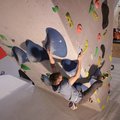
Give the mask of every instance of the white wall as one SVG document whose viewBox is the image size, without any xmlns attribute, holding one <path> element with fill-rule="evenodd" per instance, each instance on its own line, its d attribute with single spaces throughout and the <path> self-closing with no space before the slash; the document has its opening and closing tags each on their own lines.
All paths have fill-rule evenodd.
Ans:
<svg viewBox="0 0 120 120">
<path fill-rule="evenodd" d="M 100 48 L 101 45 L 104 44 L 106 49 L 104 60 L 106 61 L 104 66 L 101 72 L 105 72 L 110 71 L 110 67 L 111 63 L 110 59 L 112 46 L 113 34 L 113 9 L 114 1 L 112 0 L 108 0 L 108 4 L 110 12 L 109 15 L 109 24 L 107 28 L 103 30 L 102 27 L 102 19 L 101 6 L 99 9 L 95 9 L 97 13 L 99 18 L 97 21 L 93 19 L 91 15 L 89 13 L 90 0 L 67 0 L 69 1 L 61 0 L 62 1 L 56 0 L 3 0 L 5 1 L 1 1 L 0 6 L 1 11 L 0 12 L 1 17 L 0 22 L 0 34 L 4 34 L 10 38 L 15 39 L 15 43 L 12 44 L 19 46 L 22 43 L 27 39 L 31 39 L 32 40 L 40 45 L 42 45 L 42 41 L 44 40 L 46 36 L 46 32 L 45 31 L 47 27 L 52 27 L 58 30 L 63 36 L 64 37 L 67 44 L 68 52 L 66 58 L 72 59 L 76 59 L 77 57 L 79 47 L 84 48 L 85 46 L 85 41 L 88 40 L 88 48 L 86 52 L 85 53 L 82 64 L 83 69 L 88 71 L 89 67 L 93 64 L 98 64 L 99 56 L 101 56 L 102 52 Z M 26 71 L 26 72 L 30 78 L 34 81 L 36 85 L 44 88 L 47 89 L 47 87 L 41 83 L 40 77 L 41 73 L 45 73 L 48 71 L 46 67 L 40 63 L 26 63 L 31 69 L 30 71 Z M 69 12 L 73 21 L 74 25 L 73 28 L 70 28 L 67 21 L 65 16 L 66 12 Z M 76 31 L 76 28 L 79 23 L 83 25 L 83 30 L 79 35 Z M 55 6 L 56 5 L 60 6 L 59 7 L 59 11 L 58 13 L 54 13 L 51 8 Z M 95 49 L 97 46 L 99 49 L 99 53 L 97 57 L 94 57 Z M 98 43 L 97 37 L 98 33 L 101 33 L 102 38 Z M 107 29 L 107 33 L 104 37 L 103 34 Z M 49 67 L 49 61 L 45 64 Z M 100 0 L 100 7 L 102 3 Z M 93 55 L 93 59 L 92 60 L 91 55 Z M 107 86 L 107 81 L 106 84 Z M 105 94 L 107 93 L 106 91 Z"/>
</svg>

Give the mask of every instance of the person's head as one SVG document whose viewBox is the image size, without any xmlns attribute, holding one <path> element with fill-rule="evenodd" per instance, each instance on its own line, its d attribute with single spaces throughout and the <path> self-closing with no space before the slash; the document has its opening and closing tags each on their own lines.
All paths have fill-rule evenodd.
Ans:
<svg viewBox="0 0 120 120">
<path fill-rule="evenodd" d="M 52 73 L 50 76 L 50 78 L 49 78 L 52 85 L 59 85 L 62 80 L 62 76 L 60 72 L 54 72 L 56 73 Z"/>
</svg>

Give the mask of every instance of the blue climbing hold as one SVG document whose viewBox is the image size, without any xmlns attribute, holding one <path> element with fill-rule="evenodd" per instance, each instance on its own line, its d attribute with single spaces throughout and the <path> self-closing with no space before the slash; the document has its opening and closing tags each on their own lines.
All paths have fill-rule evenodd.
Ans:
<svg viewBox="0 0 120 120">
<path fill-rule="evenodd" d="M 63 59 L 61 62 L 61 64 L 63 68 L 66 72 L 70 72 L 74 70 L 75 69 L 76 69 L 78 62 L 77 64 L 77 60 L 75 60 Z"/>
<path fill-rule="evenodd" d="M 29 61 L 27 55 L 27 53 L 25 52 L 20 48 L 16 46 L 15 45 L 12 49 L 13 54 L 19 64 L 25 63 L 25 62 Z"/>
<path fill-rule="evenodd" d="M 49 60 L 49 57 L 45 49 L 39 45 L 35 43 L 28 39 L 27 39 L 25 43 L 26 43 L 26 49 L 30 60 L 36 62 L 47 60 Z"/>
<path fill-rule="evenodd" d="M 50 49 L 54 56 L 55 55 L 59 57 L 65 57 L 67 54 L 67 48 L 66 43 L 63 37 L 58 31 L 53 28 L 47 28 L 46 31 L 47 35 L 46 40 L 45 47 Z"/>
</svg>

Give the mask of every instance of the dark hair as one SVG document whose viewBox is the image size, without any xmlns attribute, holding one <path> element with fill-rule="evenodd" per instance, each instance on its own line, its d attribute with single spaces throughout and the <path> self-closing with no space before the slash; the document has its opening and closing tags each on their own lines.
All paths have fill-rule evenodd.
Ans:
<svg viewBox="0 0 120 120">
<path fill-rule="evenodd" d="M 49 78 L 49 79 L 51 83 L 51 84 L 55 84 L 54 83 L 58 78 L 61 74 L 60 72 L 54 72 L 56 73 L 52 73 Z"/>
</svg>

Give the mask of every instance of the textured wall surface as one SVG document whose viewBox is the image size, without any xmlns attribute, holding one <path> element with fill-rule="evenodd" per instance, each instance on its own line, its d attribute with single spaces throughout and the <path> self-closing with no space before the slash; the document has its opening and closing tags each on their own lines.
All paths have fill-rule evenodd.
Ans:
<svg viewBox="0 0 120 120">
<path fill-rule="evenodd" d="M 54 57 L 59 59 L 63 59 L 67 58 L 71 60 L 75 60 L 81 47 L 84 51 L 84 56 L 82 64 L 82 77 L 86 77 L 89 69 L 92 64 L 100 65 L 101 62 L 105 61 L 105 63 L 101 70 L 103 74 L 104 73 L 108 72 L 109 74 L 111 62 L 112 56 L 111 57 L 112 43 L 113 13 L 113 6 L 114 1 L 108 0 L 107 1 L 107 10 L 102 8 L 102 3 L 107 0 L 99 0 L 97 4 L 95 0 L 60 0 L 62 1 L 56 0 L 20 0 L 22 1 L 14 0 L 6 0 L 1 2 L 0 7 L 1 11 L 0 12 L 1 16 L 0 23 L 0 31 L 1 37 L 0 35 L 1 42 L 0 40 L 1 45 L 6 51 L 11 56 L 11 47 L 16 46 L 22 49 L 26 52 L 22 47 L 22 44 L 28 39 L 39 45 L 43 47 L 42 43 L 46 38 L 46 28 L 50 27 L 56 29 L 63 37 L 66 43 L 67 47 L 67 55 L 64 57 L 60 57 L 55 55 Z M 49 88 L 43 84 L 40 79 L 41 74 L 44 74 L 51 71 L 48 59 L 47 61 L 37 62 L 29 62 L 23 63 L 30 69 L 24 69 L 25 73 L 33 80 L 36 85 L 45 89 Z M 106 104 L 106 99 L 108 99 L 108 89 L 109 91 L 108 82 L 109 78 L 104 81 L 103 87 L 92 98 L 97 101 L 89 104 L 96 107 L 97 105 L 100 109 L 104 109 L 105 107 L 102 103 Z M 65 71 L 58 64 L 58 68 L 61 70 L 64 75 L 66 75 Z M 103 96 L 105 96 L 103 102 L 102 101 Z"/>
</svg>

